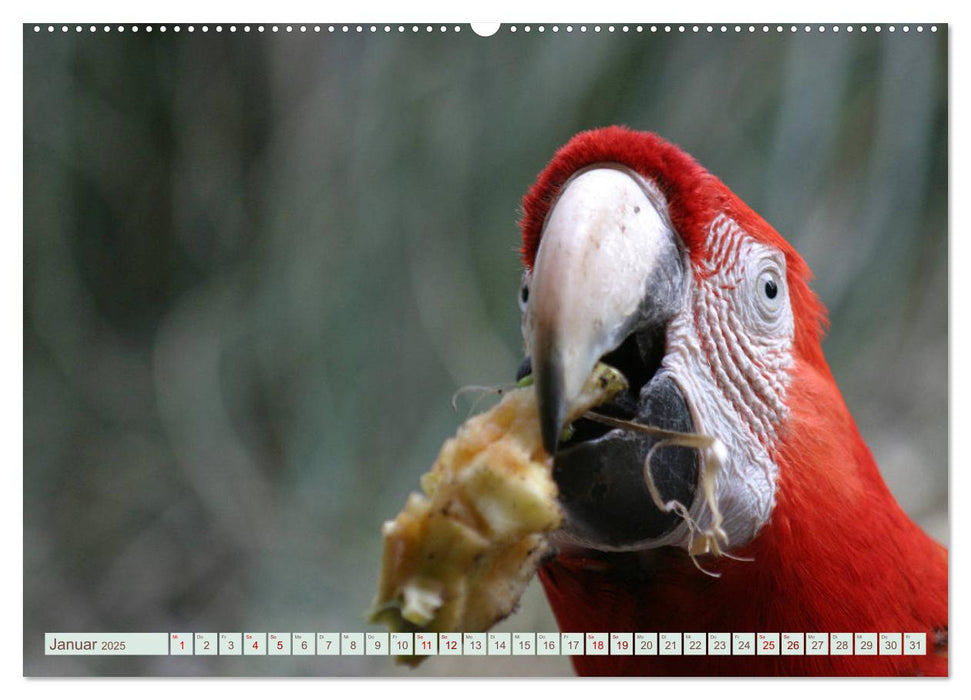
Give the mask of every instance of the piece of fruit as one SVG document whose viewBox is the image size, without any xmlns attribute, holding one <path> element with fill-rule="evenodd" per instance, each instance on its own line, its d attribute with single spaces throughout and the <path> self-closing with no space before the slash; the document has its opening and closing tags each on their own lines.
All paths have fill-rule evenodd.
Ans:
<svg viewBox="0 0 971 700">
<path fill-rule="evenodd" d="M 534 386 L 528 386 L 510 391 L 493 409 L 468 419 L 443 446 L 431 470 L 421 478 L 423 494 L 411 493 L 400 515 L 383 525 L 384 550 L 378 591 L 370 618 L 394 631 L 485 631 L 511 613 L 548 550 L 547 534 L 559 528 L 563 517 L 552 475 L 552 459 L 543 448 Z M 625 379 L 617 369 L 598 363 L 568 415 L 568 423 L 627 388 Z M 416 665 L 424 656 L 400 657 L 402 661 Z"/>
</svg>

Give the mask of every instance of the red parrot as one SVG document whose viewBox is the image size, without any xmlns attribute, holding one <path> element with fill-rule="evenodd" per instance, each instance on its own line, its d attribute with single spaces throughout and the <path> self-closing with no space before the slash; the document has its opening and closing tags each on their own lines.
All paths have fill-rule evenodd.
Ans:
<svg viewBox="0 0 971 700">
<path fill-rule="evenodd" d="M 826 311 L 809 287 L 809 267 L 779 233 L 688 154 L 656 135 L 616 126 L 580 133 L 558 152 L 524 197 L 521 300 L 526 356 L 520 375 L 532 374 L 538 392 L 540 421 L 567 521 L 554 540 L 558 551 L 540 570 L 542 584 L 562 632 L 926 632 L 925 655 L 826 656 L 575 656 L 572 663 L 581 675 L 793 675 L 834 676 L 947 675 L 948 553 L 906 516 L 888 489 L 843 400 L 821 349 Z M 614 418 L 717 438 L 718 451 L 663 444 L 651 453 L 647 469 L 662 501 L 684 507 L 660 510 L 649 492 L 644 462 L 658 438 L 586 419 L 564 426 L 565 410 L 598 360 L 619 367 L 631 382 L 628 392 L 597 410 Z"/>
</svg>

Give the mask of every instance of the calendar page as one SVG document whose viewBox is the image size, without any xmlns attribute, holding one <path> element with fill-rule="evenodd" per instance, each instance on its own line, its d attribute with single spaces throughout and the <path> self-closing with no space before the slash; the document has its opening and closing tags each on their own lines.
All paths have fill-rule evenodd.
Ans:
<svg viewBox="0 0 971 700">
<path fill-rule="evenodd" d="M 24 676 L 564 677 L 948 675 L 948 24 L 942 23 L 428 22 L 27 23 L 23 25 Z"/>
</svg>

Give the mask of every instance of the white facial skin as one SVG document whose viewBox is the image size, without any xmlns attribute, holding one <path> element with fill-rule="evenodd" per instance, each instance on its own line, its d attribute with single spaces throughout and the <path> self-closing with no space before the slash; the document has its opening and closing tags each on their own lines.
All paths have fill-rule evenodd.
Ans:
<svg viewBox="0 0 971 700">
<path fill-rule="evenodd" d="M 712 222 L 709 232 L 709 252 L 704 270 L 693 270 L 684 307 L 668 326 L 667 352 L 660 369 L 675 381 L 683 393 L 698 431 L 719 438 L 728 452 L 715 481 L 715 493 L 730 549 L 747 544 L 768 520 L 774 505 L 778 467 L 771 455 L 780 424 L 786 419 L 786 394 L 792 362 L 793 320 L 786 281 L 783 253 L 754 241 L 732 220 L 720 215 Z M 697 499 L 691 511 L 702 530 L 711 526 L 711 511 L 702 499 Z M 688 528 L 680 528 L 663 543 L 688 546 Z"/>
</svg>

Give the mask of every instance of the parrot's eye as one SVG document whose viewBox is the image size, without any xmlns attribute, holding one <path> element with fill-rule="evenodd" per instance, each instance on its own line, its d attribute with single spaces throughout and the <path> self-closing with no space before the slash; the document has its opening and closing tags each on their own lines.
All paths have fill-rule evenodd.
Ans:
<svg viewBox="0 0 971 700">
<path fill-rule="evenodd" d="M 792 328 L 792 315 L 789 303 L 785 272 L 785 260 L 778 252 L 770 249 L 760 249 L 756 247 L 752 252 L 749 263 L 745 267 L 745 273 L 749 280 L 739 289 L 748 290 L 739 296 L 739 310 L 752 332 L 763 337 L 776 337 L 790 335 Z"/>
<path fill-rule="evenodd" d="M 781 279 L 777 271 L 773 267 L 769 267 L 762 270 L 758 276 L 757 285 L 757 290 L 763 304 L 768 308 L 774 308 L 778 306 L 781 300 L 780 292 L 782 285 Z"/>
<path fill-rule="evenodd" d="M 774 299 L 777 295 L 778 291 L 778 287 L 776 283 L 773 278 L 769 278 L 765 280 L 764 286 L 764 290 L 766 297 L 770 299 Z"/>
<path fill-rule="evenodd" d="M 769 266 L 762 269 L 757 278 L 756 289 L 760 314 L 765 322 L 771 322 L 777 318 L 783 306 L 784 295 L 784 283 L 781 276 L 774 266 Z"/>
<path fill-rule="evenodd" d="M 525 312 L 529 297 L 529 289 L 530 277 L 528 273 L 524 271 L 520 287 L 518 300 L 521 311 Z"/>
</svg>

